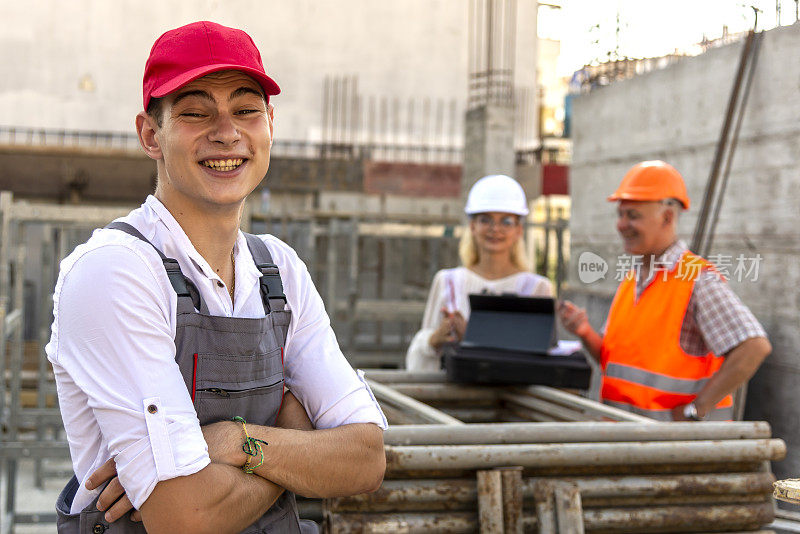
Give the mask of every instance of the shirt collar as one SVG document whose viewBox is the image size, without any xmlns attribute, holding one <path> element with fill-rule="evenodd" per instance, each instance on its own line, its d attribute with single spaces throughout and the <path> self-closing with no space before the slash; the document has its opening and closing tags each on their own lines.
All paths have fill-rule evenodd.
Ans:
<svg viewBox="0 0 800 534">
<path fill-rule="evenodd" d="M 194 246 L 183 229 L 165 205 L 153 195 L 148 195 L 144 205 L 152 211 L 164 225 L 173 240 L 172 244 L 164 243 L 164 254 L 170 256 L 169 248 L 176 248 L 183 252 L 206 277 L 215 280 L 220 280 L 220 278 Z M 236 276 L 245 274 L 248 280 L 259 278 L 261 274 L 256 267 L 243 233 L 239 230 L 234 247 L 234 255 L 236 262 Z M 242 283 L 242 288 L 251 285 Z"/>
<path fill-rule="evenodd" d="M 636 292 L 637 296 L 654 280 L 656 275 L 663 272 L 664 270 L 671 271 L 674 269 L 677 263 L 686 251 L 690 249 L 683 240 L 677 240 L 661 254 L 653 257 L 650 266 L 650 272 L 645 280 L 637 274 Z"/>
</svg>

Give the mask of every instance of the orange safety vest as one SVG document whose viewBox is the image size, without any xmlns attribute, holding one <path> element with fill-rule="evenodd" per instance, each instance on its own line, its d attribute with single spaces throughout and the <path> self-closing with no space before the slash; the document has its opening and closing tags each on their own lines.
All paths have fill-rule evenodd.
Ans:
<svg viewBox="0 0 800 534">
<path fill-rule="evenodd" d="M 680 332 L 697 276 L 714 268 L 710 262 L 686 250 L 671 271 L 657 271 L 653 281 L 643 292 L 638 301 L 635 300 L 635 279 L 633 271 L 629 272 L 618 288 L 609 313 L 607 328 L 603 340 L 600 363 L 603 373 L 601 396 L 604 402 L 659 420 L 671 420 L 671 409 L 693 401 L 711 376 L 719 370 L 725 358 L 710 353 L 700 356 L 688 354 L 680 347 Z M 709 415 L 710 420 L 732 420 L 732 397 L 728 394 Z"/>
</svg>

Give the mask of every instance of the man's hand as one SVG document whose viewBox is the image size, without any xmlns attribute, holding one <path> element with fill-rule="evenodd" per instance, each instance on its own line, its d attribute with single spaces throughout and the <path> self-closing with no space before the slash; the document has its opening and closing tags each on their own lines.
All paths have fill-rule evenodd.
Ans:
<svg viewBox="0 0 800 534">
<path fill-rule="evenodd" d="M 691 421 L 684 416 L 684 409 L 686 405 L 680 405 L 673 408 L 671 412 L 673 421 Z"/>
<path fill-rule="evenodd" d="M 591 329 L 585 309 L 579 307 L 569 301 L 560 301 L 557 308 L 559 318 L 564 327 L 571 333 L 580 337 L 587 332 L 587 329 Z"/>
<path fill-rule="evenodd" d="M 584 346 L 595 360 L 599 362 L 600 360 L 602 348 L 602 337 L 591 327 L 585 309 L 579 307 L 569 301 L 559 301 L 557 311 L 560 321 L 567 330 L 580 338 Z"/>
<path fill-rule="evenodd" d="M 105 519 L 111 524 L 133 508 L 117 476 L 115 463 L 113 457 L 90 475 L 86 483 L 87 489 L 92 490 L 111 480 L 98 499 L 97 506 L 100 511 L 106 510 Z M 223 421 L 205 426 L 201 429 L 208 446 L 208 450 L 211 462 L 225 464 L 240 468 L 242 464 L 237 464 L 239 454 L 229 454 L 240 449 L 243 439 L 241 424 L 230 421 Z M 292 393 L 287 391 L 284 396 L 283 404 L 276 422 L 276 427 L 302 430 L 313 430 L 314 428 L 303 407 Z M 141 513 L 134 509 L 130 519 L 141 522 Z"/>
<path fill-rule="evenodd" d="M 106 521 L 110 523 L 115 521 L 134 508 L 127 496 L 117 476 L 115 460 L 112 458 L 90 475 L 85 484 L 87 489 L 92 490 L 97 488 L 110 479 L 110 481 L 99 497 L 97 503 L 97 509 L 101 511 L 106 511 L 104 516 Z M 134 509 L 131 515 L 131 520 L 137 522 L 141 521 L 141 515 L 139 511 Z"/>
</svg>

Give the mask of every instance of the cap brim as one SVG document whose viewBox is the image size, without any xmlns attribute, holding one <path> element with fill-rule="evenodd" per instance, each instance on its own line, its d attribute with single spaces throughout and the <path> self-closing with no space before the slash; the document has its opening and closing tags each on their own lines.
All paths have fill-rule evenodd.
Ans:
<svg viewBox="0 0 800 534">
<path fill-rule="evenodd" d="M 154 98 L 160 98 L 169 94 L 177 90 L 191 82 L 208 74 L 228 70 L 234 70 L 242 72 L 250 76 L 256 80 L 262 88 L 267 96 L 272 96 L 280 94 L 280 89 L 276 82 L 262 72 L 252 68 L 234 64 L 217 64 L 213 65 L 207 65 L 190 70 L 172 79 L 153 90 L 149 95 Z"/>
<path fill-rule="evenodd" d="M 661 198 L 643 198 L 646 196 L 618 194 L 613 194 L 615 195 L 608 196 L 606 200 L 610 202 L 622 201 L 625 200 L 643 202 L 655 202 L 660 201 L 665 199 Z M 676 197 L 666 197 L 669 198 L 674 198 L 680 202 L 684 210 L 688 210 L 689 206 L 681 200 Z"/>
</svg>

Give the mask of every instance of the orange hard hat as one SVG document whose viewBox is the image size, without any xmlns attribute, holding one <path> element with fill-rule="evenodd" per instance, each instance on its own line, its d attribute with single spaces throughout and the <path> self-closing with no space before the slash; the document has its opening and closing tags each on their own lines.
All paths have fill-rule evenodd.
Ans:
<svg viewBox="0 0 800 534">
<path fill-rule="evenodd" d="M 616 191 L 608 197 L 609 201 L 629 200 L 642 201 L 654 201 L 672 198 L 676 199 L 682 203 L 684 209 L 689 209 L 690 202 L 686 187 L 681 175 L 673 166 L 659 160 L 641 162 L 635 165 L 627 172 Z"/>
</svg>

